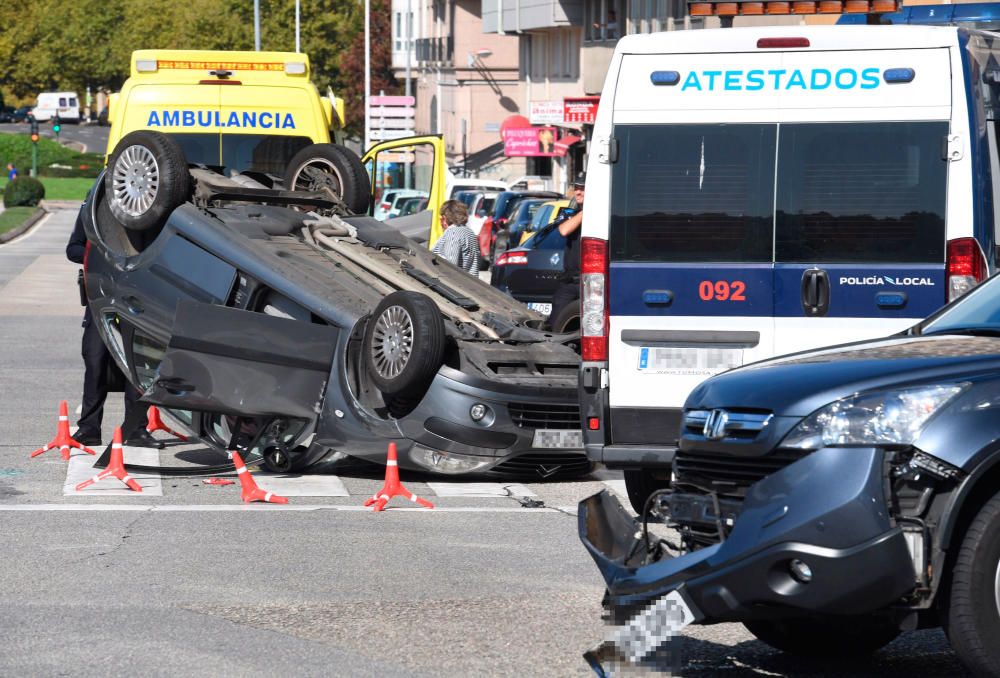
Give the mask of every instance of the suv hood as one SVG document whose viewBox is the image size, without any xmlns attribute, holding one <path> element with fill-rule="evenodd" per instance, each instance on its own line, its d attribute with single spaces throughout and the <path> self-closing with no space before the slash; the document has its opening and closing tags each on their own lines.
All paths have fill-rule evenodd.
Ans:
<svg viewBox="0 0 1000 678">
<path fill-rule="evenodd" d="M 806 416 L 828 403 L 862 391 L 935 381 L 963 380 L 980 374 L 1000 371 L 1000 338 L 957 335 L 937 335 L 921 337 L 899 337 L 848 344 L 776 358 L 735 369 L 707 380 L 692 391 L 685 405 L 685 409 L 705 409 L 720 408 L 768 410 L 780 416 Z"/>
</svg>

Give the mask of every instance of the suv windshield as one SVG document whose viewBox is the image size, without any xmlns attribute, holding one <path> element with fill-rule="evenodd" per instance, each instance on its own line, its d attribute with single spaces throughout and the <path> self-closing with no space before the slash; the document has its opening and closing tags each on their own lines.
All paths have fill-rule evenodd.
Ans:
<svg viewBox="0 0 1000 678">
<path fill-rule="evenodd" d="M 926 321 L 921 328 L 920 334 L 961 332 L 990 334 L 1000 332 L 1000 287 L 998 287 L 998 276 L 994 276 L 976 287 L 957 301 Z"/>
<path fill-rule="evenodd" d="M 610 248 L 613 260 L 689 263 L 747 263 L 788 262 L 870 263 L 882 261 L 936 264 L 944 260 L 947 164 L 941 157 L 941 143 L 948 131 L 947 122 L 857 123 L 646 125 L 620 125 L 615 128 L 622 159 L 613 166 Z"/>
</svg>

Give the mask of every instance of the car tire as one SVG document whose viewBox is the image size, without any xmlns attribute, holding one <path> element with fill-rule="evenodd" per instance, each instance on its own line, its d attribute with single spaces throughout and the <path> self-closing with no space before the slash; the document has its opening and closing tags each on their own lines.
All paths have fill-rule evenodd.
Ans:
<svg viewBox="0 0 1000 678">
<path fill-rule="evenodd" d="M 556 317 L 551 318 L 550 325 L 552 333 L 567 333 L 579 331 L 580 325 L 580 312 L 579 303 L 565 305 L 561 310 Z"/>
<path fill-rule="evenodd" d="M 373 382 L 382 393 L 406 399 L 421 397 L 442 364 L 445 346 L 444 324 L 436 304 L 426 295 L 411 291 L 398 291 L 388 294 L 376 307 L 365 330 L 363 346 L 365 364 Z"/>
<path fill-rule="evenodd" d="M 101 192 L 96 208 L 96 227 L 105 246 L 116 254 L 126 257 L 136 256 L 147 248 L 158 236 L 160 229 L 141 231 L 133 230 L 125 227 L 113 214 L 110 207 L 106 192 Z"/>
<path fill-rule="evenodd" d="M 157 228 L 163 225 L 170 214 L 189 197 L 190 189 L 190 176 L 186 159 L 178 142 L 166 134 L 143 130 L 127 134 L 117 145 L 109 160 L 105 181 L 107 199 L 112 214 L 125 228 L 135 231 L 143 231 Z"/>
<path fill-rule="evenodd" d="M 647 501 L 657 491 L 668 489 L 670 485 L 670 470 L 665 471 L 666 478 L 660 477 L 660 473 L 645 469 L 634 470 L 629 468 L 623 472 L 626 490 L 632 509 L 642 518 Z"/>
<path fill-rule="evenodd" d="M 345 147 L 335 144 L 313 144 L 304 148 L 294 155 L 288 165 L 285 175 L 285 185 L 288 190 L 317 192 L 330 191 L 354 214 L 367 214 L 371 197 L 371 186 L 369 177 L 358 156 Z"/>
<path fill-rule="evenodd" d="M 900 633 L 898 626 L 885 619 L 867 616 L 846 616 L 826 619 L 805 618 L 781 620 L 760 620 L 744 622 L 744 626 L 758 639 L 771 647 L 791 655 L 815 659 L 849 659 L 869 655 L 893 641 Z"/>
<path fill-rule="evenodd" d="M 1000 676 L 1000 647 L 997 640 L 1000 636 L 1000 493 L 985 504 L 971 523 L 963 539 L 951 574 L 950 591 L 945 603 L 944 628 L 951 644 L 961 661 L 976 676 Z"/>
</svg>

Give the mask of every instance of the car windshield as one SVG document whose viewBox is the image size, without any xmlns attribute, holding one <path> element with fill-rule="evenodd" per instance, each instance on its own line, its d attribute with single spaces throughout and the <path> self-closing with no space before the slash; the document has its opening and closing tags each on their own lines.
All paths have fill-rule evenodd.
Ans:
<svg viewBox="0 0 1000 678">
<path fill-rule="evenodd" d="M 223 167 L 236 172 L 252 171 L 283 175 L 293 156 L 300 150 L 311 144 L 310 138 L 302 136 L 223 134 L 201 133 L 180 133 L 171 135 L 180 145 L 185 154 L 188 163 Z"/>
<path fill-rule="evenodd" d="M 533 201 L 525 201 L 520 204 L 517 214 L 514 220 L 519 223 L 531 221 L 538 209 L 543 203 L 543 201 Z"/>
<path fill-rule="evenodd" d="M 1000 277 L 994 276 L 975 288 L 955 303 L 943 309 L 924 323 L 921 328 L 921 334 L 938 334 L 958 332 L 990 334 L 1000 332 Z"/>
</svg>

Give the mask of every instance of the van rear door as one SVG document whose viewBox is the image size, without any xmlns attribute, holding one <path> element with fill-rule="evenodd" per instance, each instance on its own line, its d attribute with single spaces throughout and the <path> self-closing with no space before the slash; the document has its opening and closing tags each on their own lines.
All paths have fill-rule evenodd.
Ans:
<svg viewBox="0 0 1000 678">
<path fill-rule="evenodd" d="M 776 126 L 772 124 L 615 124 L 614 136 L 619 146 L 619 160 L 612 167 L 612 192 L 609 231 L 610 279 L 610 327 L 609 366 L 612 377 L 610 400 L 615 441 L 642 407 L 680 408 L 691 389 L 710 375 L 772 355 L 774 346 L 772 238 Z"/>
</svg>

